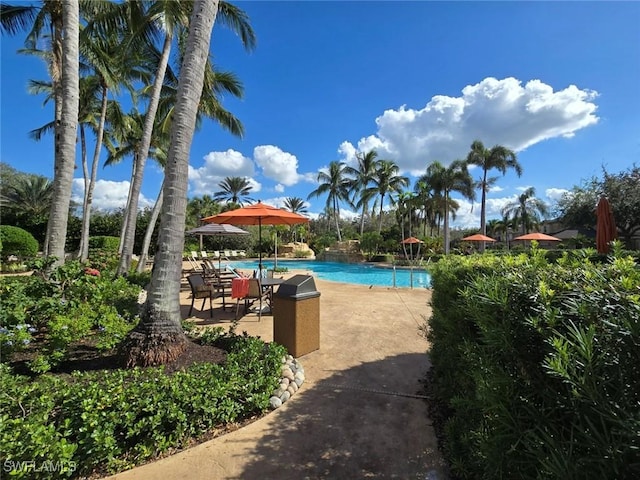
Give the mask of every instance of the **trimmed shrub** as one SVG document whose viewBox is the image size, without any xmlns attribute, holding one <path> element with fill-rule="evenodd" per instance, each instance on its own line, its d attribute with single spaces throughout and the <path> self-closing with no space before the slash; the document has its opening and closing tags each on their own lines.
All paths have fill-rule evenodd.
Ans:
<svg viewBox="0 0 640 480">
<path fill-rule="evenodd" d="M 495 256 L 447 257 L 431 268 L 433 291 L 433 317 L 429 320 L 432 364 L 431 379 L 442 448 L 455 476 L 464 479 L 497 478 L 539 479 L 631 479 L 640 475 L 640 314 L 640 270 L 630 257 L 610 257 L 607 264 L 592 264 L 587 256 L 565 255 L 554 264 L 546 259 L 544 251 L 536 250 L 517 256 Z"/>
<path fill-rule="evenodd" d="M 30 233 L 23 229 L 18 227 L 7 225 L 0 225 L 0 240 L 1 254 L 4 259 L 13 254 L 20 258 L 29 258 L 37 255 L 39 245 L 36 239 Z"/>
</svg>

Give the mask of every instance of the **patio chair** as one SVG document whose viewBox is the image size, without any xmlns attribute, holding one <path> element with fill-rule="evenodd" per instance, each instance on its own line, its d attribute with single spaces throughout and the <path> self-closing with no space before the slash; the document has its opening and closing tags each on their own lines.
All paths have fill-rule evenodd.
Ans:
<svg viewBox="0 0 640 480">
<path fill-rule="evenodd" d="M 245 304 L 244 308 L 246 314 L 248 310 L 254 303 L 258 302 L 258 320 L 261 321 L 261 318 L 263 306 L 263 301 L 268 305 L 269 292 L 264 292 L 258 278 L 250 278 L 248 281 L 248 290 L 247 295 L 243 298 L 238 298 L 236 309 L 236 319 L 238 319 L 238 315 L 240 302 L 243 299 Z"/>
<path fill-rule="evenodd" d="M 196 299 L 203 299 L 203 303 L 201 309 L 203 312 L 207 297 L 210 301 L 210 316 L 213 317 L 213 300 L 219 295 L 212 286 L 205 283 L 203 276 L 200 274 L 190 274 L 187 278 L 191 289 L 192 299 L 188 317 L 191 317 L 194 305 Z"/>
<path fill-rule="evenodd" d="M 188 273 L 192 273 L 199 272 L 200 270 L 200 266 L 199 268 L 196 258 L 195 260 L 191 254 L 186 256 L 186 259 L 189 263 L 190 267 L 191 268 L 187 270 L 183 270 L 183 274 Z"/>
<path fill-rule="evenodd" d="M 204 259 L 209 258 L 207 252 L 205 251 L 201 251 L 200 254 L 201 254 L 201 258 Z"/>
</svg>

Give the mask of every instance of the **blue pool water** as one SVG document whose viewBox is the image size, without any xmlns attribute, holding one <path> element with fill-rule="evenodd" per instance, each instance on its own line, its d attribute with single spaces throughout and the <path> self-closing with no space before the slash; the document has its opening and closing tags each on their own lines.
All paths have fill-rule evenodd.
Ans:
<svg viewBox="0 0 640 480">
<path fill-rule="evenodd" d="M 320 279 L 353 284 L 393 287 L 394 270 L 390 268 L 384 268 L 360 264 L 350 264 L 334 262 L 328 262 L 296 260 L 278 260 L 278 267 L 286 267 L 290 270 L 303 270 Z M 413 288 L 428 288 L 430 284 L 430 276 L 425 270 L 413 269 Z M 396 268 L 395 273 L 395 287 L 411 287 L 411 274 L 409 270 Z M 241 270 L 254 270 L 258 268 L 258 261 L 230 261 L 228 265 Z M 275 266 L 273 259 L 263 260 L 263 268 L 271 269 Z"/>
</svg>

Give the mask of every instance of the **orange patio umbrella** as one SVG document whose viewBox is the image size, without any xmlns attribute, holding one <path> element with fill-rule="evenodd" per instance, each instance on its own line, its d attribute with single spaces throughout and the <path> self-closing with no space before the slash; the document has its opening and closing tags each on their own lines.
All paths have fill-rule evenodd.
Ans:
<svg viewBox="0 0 640 480">
<path fill-rule="evenodd" d="M 531 233 L 514 238 L 513 240 L 527 240 L 532 241 L 530 240 L 543 241 L 561 241 L 561 239 L 542 233 L 537 232 L 535 233 Z"/>
<path fill-rule="evenodd" d="M 599 253 L 605 254 L 609 252 L 610 248 L 610 242 L 617 238 L 617 230 L 609 202 L 605 196 L 601 196 L 596 209 L 597 220 L 596 231 L 596 246 Z"/>
<path fill-rule="evenodd" d="M 491 242 L 495 242 L 496 240 L 492 238 L 482 234 L 475 234 L 462 238 L 463 241 L 473 241 L 484 242 L 482 241 Z"/>
<path fill-rule="evenodd" d="M 259 225 L 259 231 L 260 246 L 259 250 L 259 267 L 262 271 L 261 232 L 262 225 L 292 225 L 309 222 L 308 218 L 298 214 L 289 211 L 264 204 L 259 201 L 255 204 L 222 213 L 201 219 L 204 223 L 212 223 L 238 225 Z"/>
<path fill-rule="evenodd" d="M 415 237 L 409 237 L 404 240 L 400 243 L 407 244 L 409 244 L 424 243 L 424 242 Z"/>
</svg>

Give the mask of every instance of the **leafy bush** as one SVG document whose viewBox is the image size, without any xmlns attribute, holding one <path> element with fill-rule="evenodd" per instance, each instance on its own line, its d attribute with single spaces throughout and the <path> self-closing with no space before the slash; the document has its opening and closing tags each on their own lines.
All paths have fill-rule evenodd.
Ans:
<svg viewBox="0 0 640 480">
<path fill-rule="evenodd" d="M 637 478 L 640 473 L 640 381 L 640 270 L 630 257 L 611 257 L 607 264 L 592 264 L 587 256 L 565 254 L 554 265 L 546 259 L 544 251 L 534 249 L 525 255 L 496 257 L 489 255 L 443 259 L 431 269 L 433 290 L 430 330 L 433 393 L 436 402 L 443 449 L 455 475 L 461 478 L 576 479 L 610 479 Z"/>
<path fill-rule="evenodd" d="M 313 252 L 310 250 L 303 250 L 297 249 L 293 251 L 294 257 L 295 258 L 307 258 L 311 256 Z"/>
<path fill-rule="evenodd" d="M 2 465 L 24 459 L 58 459 L 74 467 L 63 474 L 70 478 L 85 475 L 98 468 L 113 472 L 132 466 L 169 449 L 182 447 L 193 437 L 197 437 L 215 426 L 248 418 L 267 409 L 270 394 L 277 385 L 280 377 L 281 359 L 286 353 L 283 347 L 246 336 L 227 335 L 219 333 L 202 336 L 202 341 L 224 341 L 229 348 L 226 364 L 196 364 L 184 371 L 168 375 L 158 368 L 79 373 L 73 374 L 69 381 L 47 375 L 32 380 L 12 374 L 6 366 L 0 365 L 0 377 L 5 395 L 0 396 L 0 448 Z M 50 478 L 50 473 L 25 472 L 18 470 L 13 472 L 19 478 Z"/>
<path fill-rule="evenodd" d="M 106 250 L 106 251 L 117 252 L 119 247 L 119 238 L 112 236 L 94 236 L 89 238 L 89 249 Z"/>
<path fill-rule="evenodd" d="M 31 346 L 34 335 L 39 334 L 39 353 L 29 366 L 36 372 L 46 372 L 65 359 L 69 346 L 81 340 L 92 339 L 98 349 L 107 350 L 113 348 L 137 322 L 139 286 L 129 283 L 125 277 L 113 279 L 76 261 L 70 261 L 52 271 L 49 280 L 40 275 L 25 277 L 0 278 L 0 344 L 3 362 L 10 361 L 13 353 Z"/>
<path fill-rule="evenodd" d="M 36 256 L 39 246 L 37 240 L 30 233 L 23 229 L 18 227 L 7 225 L 0 225 L 0 246 L 2 247 L 1 256 L 4 258 L 14 255 L 20 258 L 28 258 Z"/>
</svg>

